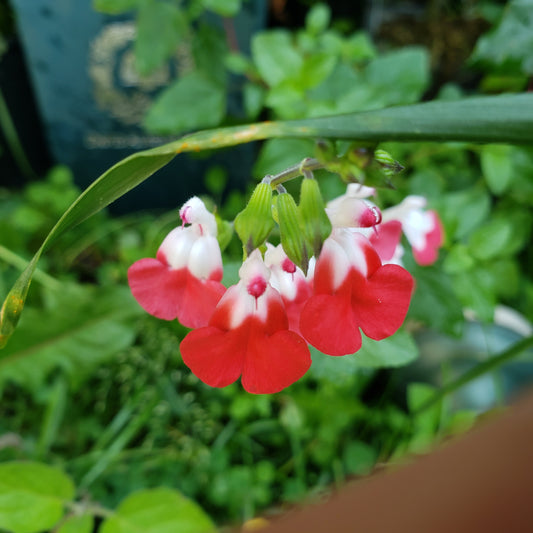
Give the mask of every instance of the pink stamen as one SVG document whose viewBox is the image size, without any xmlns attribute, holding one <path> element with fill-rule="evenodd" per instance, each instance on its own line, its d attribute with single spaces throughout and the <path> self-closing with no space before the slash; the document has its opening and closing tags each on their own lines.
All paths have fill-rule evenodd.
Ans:
<svg viewBox="0 0 533 533">
<path fill-rule="evenodd" d="M 380 210 L 376 206 L 372 206 L 367 208 L 362 214 L 359 219 L 359 223 L 360 227 L 372 227 L 382 222 L 382 215 Z"/>
<path fill-rule="evenodd" d="M 182 221 L 183 225 L 190 223 L 190 220 L 188 220 L 188 212 L 189 212 L 191 208 L 190 206 L 185 206 L 180 214 L 180 217 Z"/>
<path fill-rule="evenodd" d="M 262 276 L 257 276 L 248 283 L 247 288 L 248 293 L 253 296 L 257 299 L 265 292 L 267 286 L 267 282 Z"/>
<path fill-rule="evenodd" d="M 296 272 L 296 266 L 289 258 L 285 258 L 282 263 L 282 270 L 288 273 L 293 274 Z"/>
</svg>

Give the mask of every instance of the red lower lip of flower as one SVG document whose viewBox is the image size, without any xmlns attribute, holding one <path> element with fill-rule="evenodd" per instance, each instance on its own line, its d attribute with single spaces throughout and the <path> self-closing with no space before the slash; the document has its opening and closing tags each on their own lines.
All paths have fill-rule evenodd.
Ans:
<svg viewBox="0 0 533 533">
<path fill-rule="evenodd" d="M 201 280 L 192 275 L 186 268 L 178 269 L 171 269 L 156 259 L 146 258 L 138 261 L 132 265 L 128 271 L 128 280 L 133 295 L 137 301 L 147 312 L 156 317 L 167 320 L 178 319 L 184 326 L 192 328 L 206 326 L 216 306 L 226 289 L 220 282 L 214 279 L 220 279 L 222 273 L 217 271 L 212 273 L 212 279 L 206 280 Z"/>
<path fill-rule="evenodd" d="M 226 330 L 213 326 L 204 327 L 190 332 L 183 340 L 180 347 L 183 361 L 200 380 L 213 387 L 224 387 L 234 382 L 241 376 L 242 385 L 249 392 L 257 394 L 269 394 L 281 391 L 302 377 L 310 367 L 311 359 L 306 342 L 296 333 L 283 329 L 270 334 L 265 331 L 266 325 L 255 317 L 250 316 L 238 327 L 232 330 Z"/>
</svg>

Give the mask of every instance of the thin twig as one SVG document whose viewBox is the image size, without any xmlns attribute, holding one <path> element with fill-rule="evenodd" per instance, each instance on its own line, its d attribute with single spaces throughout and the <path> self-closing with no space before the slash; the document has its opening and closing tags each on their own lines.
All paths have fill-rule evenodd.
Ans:
<svg viewBox="0 0 533 533">
<path fill-rule="evenodd" d="M 453 392 L 480 376 L 498 367 L 508 361 L 519 355 L 525 350 L 533 345 L 533 335 L 515 343 L 511 347 L 499 354 L 487 360 L 482 362 L 455 380 L 442 387 L 434 396 L 424 403 L 413 413 L 415 416 L 426 410 L 442 399 L 447 395 Z"/>
</svg>

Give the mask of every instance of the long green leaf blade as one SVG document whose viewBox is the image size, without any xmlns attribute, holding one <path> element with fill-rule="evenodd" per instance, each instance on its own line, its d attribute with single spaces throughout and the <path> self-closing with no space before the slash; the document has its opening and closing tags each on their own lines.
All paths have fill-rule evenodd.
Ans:
<svg viewBox="0 0 533 533">
<path fill-rule="evenodd" d="M 268 122 L 197 132 L 157 148 L 136 153 L 115 164 L 87 188 L 65 213 L 51 231 L 27 267 L 22 273 L 7 296 L 0 312 L 0 348 L 4 346 L 14 330 L 21 314 L 32 277 L 40 256 L 60 234 L 102 209 L 145 180 L 181 152 L 193 152 L 235 145 L 263 139 L 299 137 L 306 138 L 337 138 L 366 141 L 457 141 L 503 143 L 533 143 L 533 94 L 520 94 L 491 97 L 470 98 L 451 102 L 432 102 L 365 112 L 287 122 Z"/>
</svg>

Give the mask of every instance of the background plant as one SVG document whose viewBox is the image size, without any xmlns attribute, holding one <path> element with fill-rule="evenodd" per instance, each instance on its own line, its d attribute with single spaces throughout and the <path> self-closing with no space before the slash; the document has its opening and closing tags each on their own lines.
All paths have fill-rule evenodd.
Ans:
<svg viewBox="0 0 533 533">
<path fill-rule="evenodd" d="M 271 396 L 250 396 L 235 385 L 222 390 L 206 388 L 184 368 L 179 355 L 179 341 L 187 331 L 175 323 L 165 323 L 141 314 L 125 287 L 126 268 L 138 258 L 153 255 L 160 240 L 177 221 L 176 212 L 114 219 L 102 212 L 89 219 L 64 233 L 41 259 L 19 327 L 0 357 L 0 466 L 17 472 L 18 460 L 31 460 L 62 467 L 75 482 L 77 498 L 73 498 L 71 483 L 55 470 L 45 472 L 68 487 L 68 511 L 87 509 L 80 519 L 88 532 L 94 516 L 105 519 L 131 491 L 170 486 L 195 499 L 219 523 L 250 518 L 263 509 L 323 492 L 353 475 L 364 475 L 375 466 L 407 452 L 425 452 L 436 440 L 466 430 L 479 414 L 455 393 L 465 371 L 470 379 L 513 359 L 524 375 L 529 371 L 531 337 L 509 350 L 493 341 L 491 324 L 496 306 L 504 303 L 533 320 L 530 248 L 533 153 L 531 148 L 500 144 L 478 145 L 463 140 L 460 144 L 391 142 L 382 146 L 407 168 L 393 179 L 394 189 L 380 188 L 380 201 L 393 204 L 407 194 L 424 194 L 442 216 L 448 241 L 437 265 L 420 269 L 407 257 L 406 262 L 418 285 L 406 329 L 389 341 L 366 347 L 355 357 L 329 358 L 316 352 L 309 376 L 285 392 Z M 420 48 L 381 53 L 365 34 L 328 30 L 328 8 L 316 7 L 303 30 L 259 33 L 250 58 L 230 54 L 225 64 L 245 77 L 244 107 L 250 118 L 265 115 L 282 119 L 360 110 L 419 101 L 430 81 L 428 53 Z M 55 168 L 44 182 L 35 183 L 20 193 L 3 190 L 0 212 L 0 286 L 6 295 L 25 263 L 78 194 L 67 169 Z M 463 316 L 464 307 L 475 311 L 488 345 L 482 350 L 465 344 L 455 359 L 439 359 L 431 352 L 419 363 L 412 333 L 429 328 L 452 339 L 473 326 Z M 301 139 L 273 139 L 264 144 L 254 172 L 259 177 L 282 170 L 315 152 L 312 140 Z M 135 172 L 147 174 L 174 156 L 171 147 L 132 157 L 104 176 L 109 182 L 129 179 Z M 337 177 L 323 172 L 319 177 L 324 195 L 330 199 L 345 188 Z M 235 131 L 202 134 L 180 141 L 207 147 L 215 135 L 229 143 Z M 491 405 L 504 399 L 508 374 L 499 370 L 490 376 L 499 387 Z M 438 95 L 443 105 L 461 96 L 461 87 L 447 86 Z M 277 77 L 264 54 L 284 47 L 288 52 L 272 64 L 283 67 Z M 513 3 L 488 39 L 495 39 L 516 7 Z M 527 81 L 529 73 L 523 60 L 514 62 L 515 75 Z M 216 168 L 207 182 L 215 196 L 220 195 Z M 13 496 L 14 487 L 0 482 L 0 498 Z M 220 212 L 235 216 L 230 199 L 221 201 Z M 485 63 L 484 80 L 499 71 Z M 434 377 L 422 371 L 432 358 Z M 10 522 L 0 522 L 0 527 L 22 532 Z M 32 531 L 54 526 L 38 521 Z M 230 245 L 227 259 L 237 259 Z M 527 116 L 528 107 L 512 116 Z M 291 135 L 280 127 L 274 134 Z M 227 268 L 226 281 L 236 273 Z"/>
</svg>

